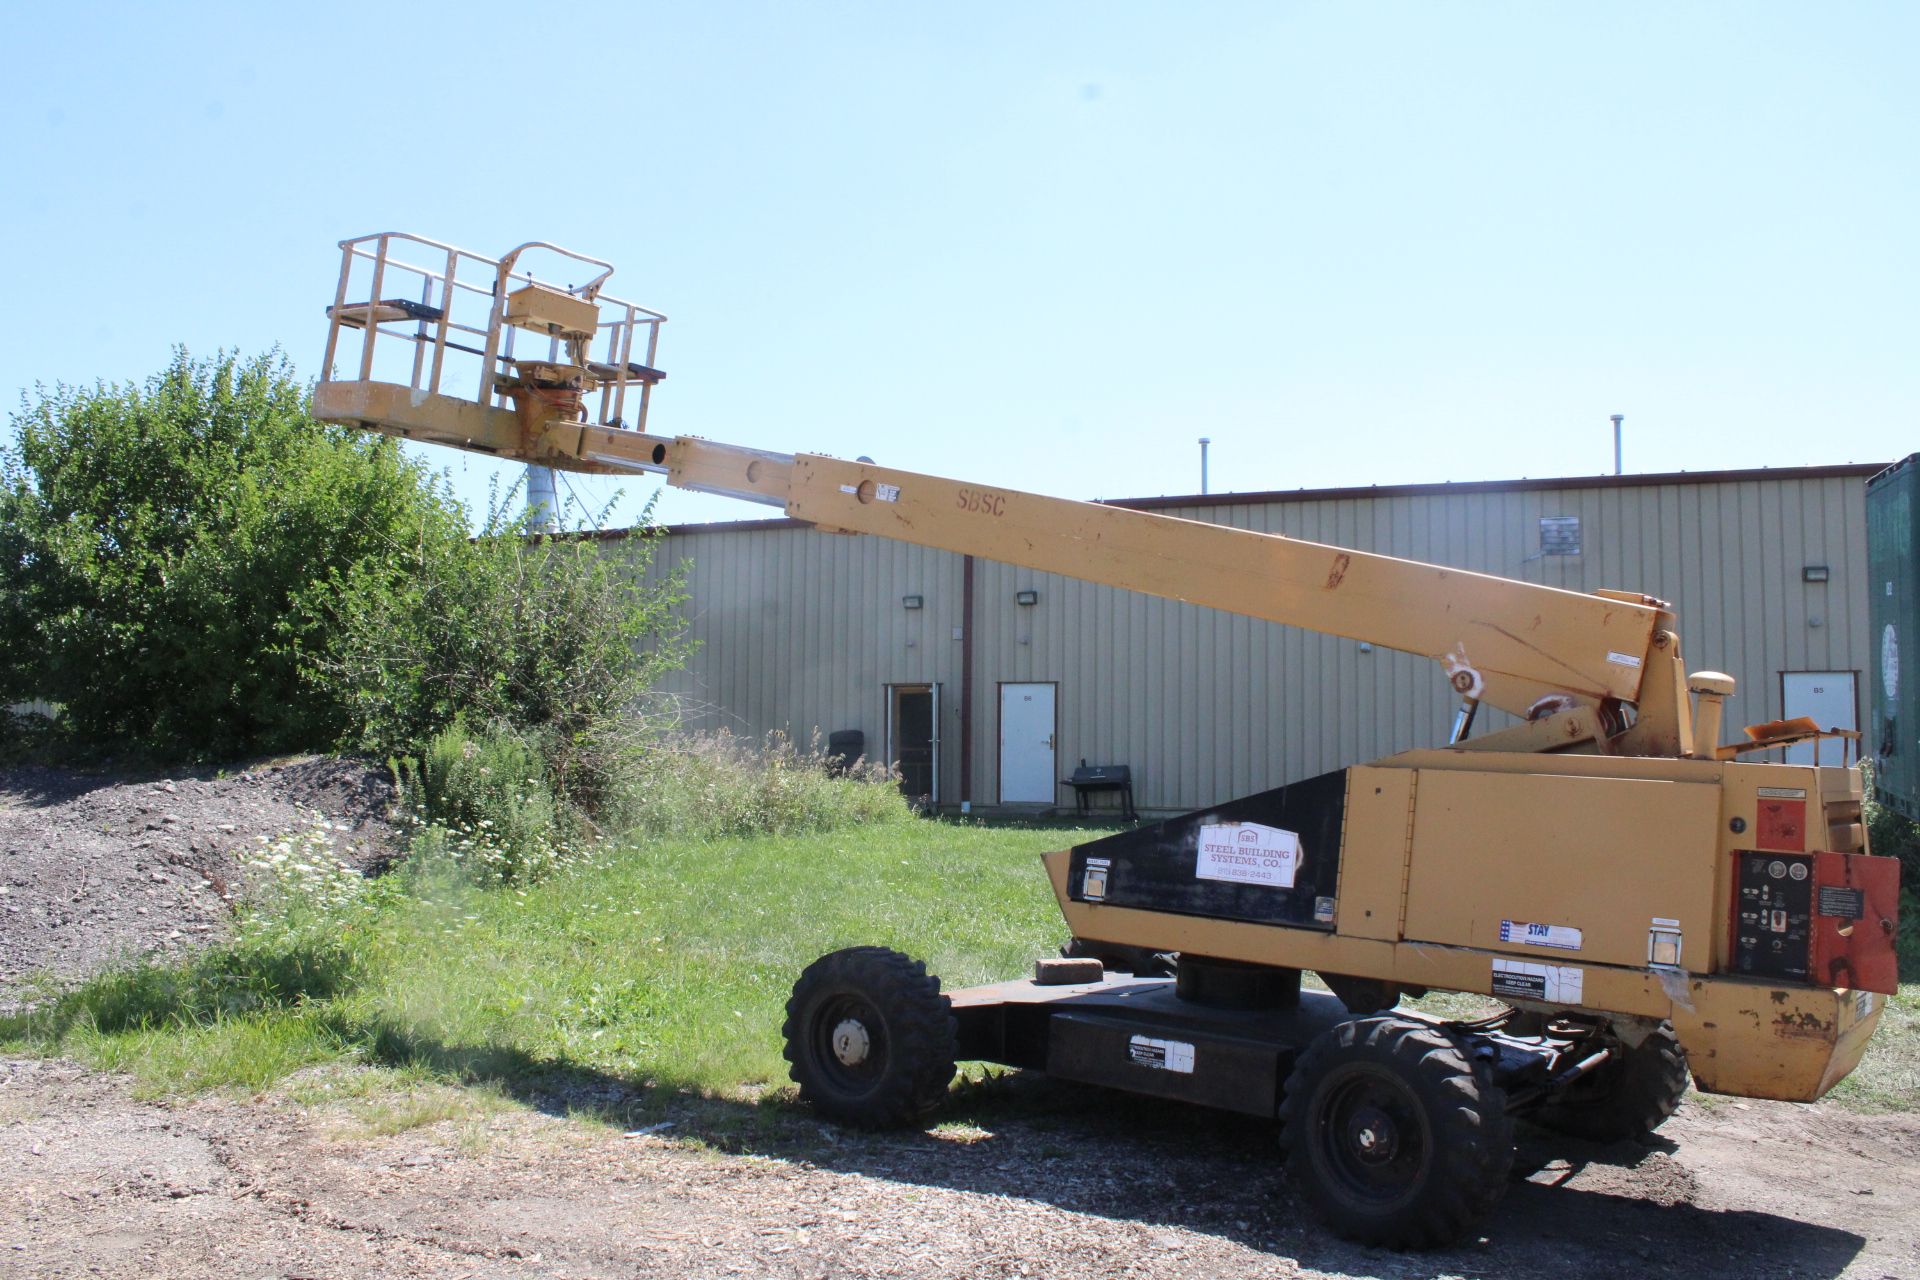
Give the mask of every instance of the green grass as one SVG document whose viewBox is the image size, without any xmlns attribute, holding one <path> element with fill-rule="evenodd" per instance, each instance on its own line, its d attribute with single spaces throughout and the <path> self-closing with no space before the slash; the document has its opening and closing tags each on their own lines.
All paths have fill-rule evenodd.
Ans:
<svg viewBox="0 0 1920 1280">
<path fill-rule="evenodd" d="M 787 994 L 800 969 L 824 952 L 864 942 L 892 946 L 922 958 L 951 987 L 1024 973 L 1036 954 L 1052 953 L 1066 937 L 1035 855 L 1059 844 L 1058 834 L 994 832 L 932 823 L 904 823 L 820 835 L 649 844 L 524 890 L 446 892 L 396 908 L 386 921 L 377 979 L 342 1003 L 351 1015 L 399 1029 L 433 1051 L 497 1045 L 538 1060 L 563 1061 L 620 1076 L 706 1092 L 784 1079 L 779 1033 Z"/>
<path fill-rule="evenodd" d="M 689 1094 L 745 1102 L 786 1086 L 780 1034 L 787 994 L 798 972 L 819 955 L 850 944 L 887 944 L 921 958 L 952 988 L 1024 974 L 1067 937 L 1036 856 L 1097 832 L 900 820 L 811 835 L 644 841 L 570 866 L 537 885 L 480 887 L 395 874 L 375 883 L 306 891 L 245 929 L 237 940 L 176 969 L 126 969 L 103 976 L 29 1014 L 0 1019 L 0 1051 L 63 1052 L 100 1067 L 131 1072 L 143 1094 L 281 1087 L 298 1100 L 341 1102 L 368 1132 L 393 1132 L 451 1117 L 458 1103 L 448 1084 L 478 1085 L 473 1106 L 506 1096 L 624 1124 L 640 1122 Z M 1843 1106 L 1870 1111 L 1920 1109 L 1920 983 L 1890 1001 L 1862 1067 L 1830 1096 Z M 1471 1015 L 1481 998 L 1437 995 L 1419 1006 L 1453 1016 Z M 1913 929 L 1903 932 L 1903 967 L 1917 971 Z M 962 1087 L 967 1099 L 992 1101 L 992 1080 Z M 728 1124 L 759 1125 L 756 1109 L 732 1107 Z"/>
<path fill-rule="evenodd" d="M 443 1080 L 505 1082 L 523 1091 L 553 1080 L 595 1110 L 597 1096 L 692 1093 L 746 1098 L 786 1080 L 780 1033 L 787 993 L 801 969 L 822 953 L 853 944 L 887 944 L 924 959 L 949 988 L 1019 975 L 1067 937 L 1036 855 L 1089 833 L 1014 830 L 907 820 L 805 836 L 645 842 L 573 866 L 534 886 L 478 888 L 451 883 L 382 884 L 343 912 L 222 948 L 180 970 L 141 970 L 108 975 L 29 1016 L 0 1020 L 0 1049 L 66 1052 L 96 1066 L 132 1072 L 141 1091 L 154 1094 L 227 1086 L 256 1091 L 316 1064 L 364 1062 Z"/>
<path fill-rule="evenodd" d="M 1869 1112 L 1910 1111 L 1920 1109 L 1920 983 L 1902 983 L 1896 996 L 1889 998 L 1863 1060 L 1853 1073 L 1827 1095 L 1830 1100 L 1852 1110 Z"/>
<path fill-rule="evenodd" d="M 137 1096 L 151 1097 L 223 1087 L 260 1091 L 302 1068 L 338 1059 L 346 1048 L 321 1020 L 302 1010 L 280 1015 L 219 1016 L 202 1022 L 182 1020 L 155 1027 L 105 1030 L 82 1021 L 56 1042 L 61 1049 L 102 1070 L 129 1072 L 135 1076 Z"/>
</svg>

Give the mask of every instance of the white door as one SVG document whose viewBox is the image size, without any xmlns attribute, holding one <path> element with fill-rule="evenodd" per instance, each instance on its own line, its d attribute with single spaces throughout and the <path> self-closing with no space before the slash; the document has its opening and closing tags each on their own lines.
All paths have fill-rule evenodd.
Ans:
<svg viewBox="0 0 1920 1280">
<path fill-rule="evenodd" d="M 1810 717 L 1822 728 L 1857 729 L 1855 678 L 1851 672 L 1783 672 L 1782 677 L 1784 718 Z M 1848 744 L 1840 740 L 1824 739 L 1815 742 L 1798 743 L 1787 748 L 1785 755 L 1787 764 L 1841 766 L 1847 760 Z"/>
<path fill-rule="evenodd" d="M 1058 780 L 1055 771 L 1055 685 L 1050 683 L 1001 684 L 999 765 L 1000 803 L 1055 803 Z"/>
</svg>

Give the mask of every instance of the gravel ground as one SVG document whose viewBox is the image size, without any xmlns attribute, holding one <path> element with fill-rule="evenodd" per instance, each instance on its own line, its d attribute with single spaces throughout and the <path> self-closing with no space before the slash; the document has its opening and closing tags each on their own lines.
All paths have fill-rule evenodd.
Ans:
<svg viewBox="0 0 1920 1280">
<path fill-rule="evenodd" d="M 1183 1108 L 1137 1104 L 1057 1085 L 1016 1083 L 1006 1122 L 869 1138 L 794 1119 L 781 1136 L 741 1155 L 716 1152 L 710 1103 L 667 1130 L 630 1137 L 527 1106 L 496 1104 L 391 1134 L 368 1122 L 368 1104 L 208 1097 L 172 1104 L 138 1103 L 125 1082 L 58 1061 L 0 1061 L 0 1274 L 23 1277 L 518 1277 L 1060 1277 L 1237 1280 L 1254 1277 L 1477 1277 L 1580 1280 L 1646 1275 L 1712 1277 L 1920 1277 L 1920 1121 L 1782 1104 L 1684 1105 L 1655 1146 L 1605 1149 L 1527 1135 L 1513 1185 L 1479 1241 L 1447 1251 L 1402 1255 L 1347 1246 L 1305 1220 L 1275 1161 L 1270 1130 Z"/>
<path fill-rule="evenodd" d="M 228 773 L 139 779 L 33 767 L 0 770 L 0 1010 L 18 1004 L 36 970 L 63 980 L 79 977 L 122 958 L 172 956 L 218 935 L 231 915 L 222 898 L 240 884 L 243 856 L 282 833 L 308 827 L 320 816 L 347 829 L 335 833 L 342 858 L 367 866 L 389 855 L 393 833 L 385 821 L 393 791 L 384 769 L 333 757 L 314 757 Z"/>
</svg>

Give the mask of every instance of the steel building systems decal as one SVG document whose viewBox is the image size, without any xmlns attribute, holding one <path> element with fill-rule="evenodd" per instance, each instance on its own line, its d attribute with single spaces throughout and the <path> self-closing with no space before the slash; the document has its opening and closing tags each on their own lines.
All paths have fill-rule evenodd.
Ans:
<svg viewBox="0 0 1920 1280">
<path fill-rule="evenodd" d="M 1200 829 L 1196 853 L 1196 878 L 1292 889 L 1302 857 L 1298 833 L 1249 821 L 1235 824 L 1203 825 Z"/>
</svg>

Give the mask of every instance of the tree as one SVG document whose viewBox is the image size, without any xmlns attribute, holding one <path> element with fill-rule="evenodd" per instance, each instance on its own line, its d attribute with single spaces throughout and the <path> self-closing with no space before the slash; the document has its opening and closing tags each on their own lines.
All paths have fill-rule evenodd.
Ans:
<svg viewBox="0 0 1920 1280">
<path fill-rule="evenodd" d="M 0 702 L 37 698 L 62 704 L 63 732 L 82 747 L 137 750 L 161 758 L 219 759 L 345 745 L 392 755 L 412 754 L 457 720 L 504 728 L 537 744 L 559 796 L 591 816 L 616 787 L 620 754 L 634 732 L 630 713 L 653 678 L 680 662 L 679 575 L 646 586 L 652 539 L 634 536 L 614 556 L 587 537 L 533 538 L 495 504 L 482 537 L 470 538 L 468 515 L 440 479 L 402 454 L 394 441 L 313 421 L 307 391 L 279 352 L 245 360 L 229 352 L 200 361 L 177 349 L 168 368 L 142 385 L 61 386 L 24 400 L 0 453 Z"/>
<path fill-rule="evenodd" d="M 340 575 L 416 556 L 424 543 L 458 541 L 465 532 L 458 506 L 392 442 L 318 424 L 307 415 L 307 391 L 278 351 L 245 360 L 228 352 L 200 361 L 178 348 L 167 368 L 141 385 L 59 386 L 24 398 L 0 462 L 0 697 L 57 701 L 68 736 L 91 746 L 135 749 L 165 758 L 223 758 L 328 745 L 352 726 L 336 696 L 302 677 L 303 666 L 332 647 L 319 595 Z"/>
</svg>

